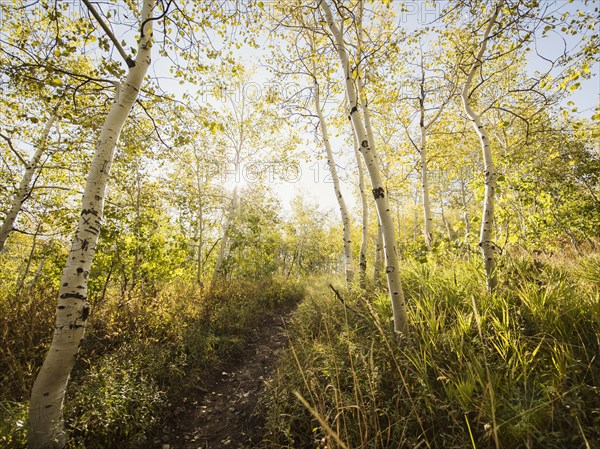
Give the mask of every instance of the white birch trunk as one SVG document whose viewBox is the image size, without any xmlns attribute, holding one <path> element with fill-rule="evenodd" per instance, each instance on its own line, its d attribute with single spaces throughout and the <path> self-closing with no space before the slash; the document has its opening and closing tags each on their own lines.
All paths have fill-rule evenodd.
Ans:
<svg viewBox="0 0 600 449">
<path fill-rule="evenodd" d="M 424 236 L 426 245 L 429 250 L 431 250 L 433 243 L 433 218 L 431 210 L 429 191 L 430 191 L 428 166 L 427 161 L 427 128 L 424 122 L 425 116 L 423 83 L 421 89 L 422 95 L 419 100 L 420 104 L 420 143 L 419 147 L 420 155 L 421 180 L 422 194 L 422 200 L 424 219 Z"/>
<path fill-rule="evenodd" d="M 362 211 L 362 223 L 361 244 L 359 257 L 360 273 L 360 287 L 366 289 L 366 277 L 368 242 L 368 205 L 365 190 L 364 171 L 364 167 L 360 158 L 360 144 L 355 131 L 353 134 L 355 151 L 355 155 L 357 160 L 359 189 Z M 357 92 L 364 115 L 363 116 L 368 139 L 372 147 L 376 146 L 372 129 L 368 107 L 368 103 L 364 89 L 363 80 L 358 69 L 356 82 Z M 363 44 L 362 39 L 363 35 L 362 30 L 362 26 L 364 7 L 364 0 L 359 0 L 357 15 L 357 42 L 358 42 L 356 54 L 357 68 L 361 65 Z"/>
<path fill-rule="evenodd" d="M 481 223 L 479 244 L 483 257 L 488 291 L 492 292 L 498 285 L 496 269 L 496 244 L 492 241 L 494 220 L 494 205 L 497 175 L 493 160 L 489 136 L 481 120 L 481 115 L 475 112 L 470 102 L 470 91 L 473 80 L 478 70 L 482 65 L 482 59 L 486 50 L 491 31 L 496 22 L 504 0 L 500 0 L 486 27 L 480 47 L 463 87 L 461 98 L 465 112 L 471 121 L 479 137 L 482 149 L 484 166 L 484 202 Z"/>
<path fill-rule="evenodd" d="M 202 249 L 203 249 L 204 228 L 203 219 L 203 203 L 200 199 L 198 206 L 199 208 L 198 215 L 198 239 L 197 262 L 197 277 L 196 281 L 198 285 L 202 286 L 202 279 L 203 263 L 202 259 L 203 253 Z"/>
<path fill-rule="evenodd" d="M 444 211 L 443 203 L 442 201 L 441 210 L 441 215 L 442 221 L 446 229 L 449 241 L 454 241 L 456 238 L 456 232 L 449 221 L 446 219 Z"/>
<path fill-rule="evenodd" d="M 320 4 L 325 16 L 328 26 L 334 37 L 336 49 L 344 71 L 346 89 L 350 109 L 349 116 L 360 145 L 360 151 L 363 157 L 370 176 L 373 193 L 379 217 L 382 227 L 384 243 L 384 251 L 386 259 L 386 272 L 394 319 L 394 328 L 396 332 L 403 333 L 407 323 L 406 305 L 401 284 L 394 226 L 387 196 L 382 182 L 376 154 L 373 145 L 369 140 L 367 132 L 358 112 L 359 98 L 353 80 L 351 68 L 347 50 L 341 33 L 334 21 L 332 12 L 326 1 L 322 0 Z"/>
<path fill-rule="evenodd" d="M 470 222 L 468 214 L 468 204 L 465 187 L 465 182 L 463 179 L 461 182 L 461 194 L 463 209 L 463 220 L 465 224 L 465 240 L 467 247 L 469 244 L 471 232 L 470 234 Z"/>
<path fill-rule="evenodd" d="M 238 187 L 237 184 L 234 188 L 231 204 L 224 223 L 223 230 L 223 236 L 221 240 L 220 246 L 211 281 L 211 289 L 214 287 L 221 274 L 221 267 L 226 253 L 230 228 L 238 205 Z"/>
<path fill-rule="evenodd" d="M 449 95 L 448 100 L 442 103 L 436 114 L 426 123 L 426 116 L 425 103 L 426 99 L 425 80 L 425 63 L 423 59 L 423 55 L 421 55 L 421 71 L 419 105 L 419 121 L 420 137 L 418 150 L 420 155 L 421 181 L 422 193 L 422 200 L 424 223 L 424 236 L 426 245 L 429 251 L 432 248 L 434 239 L 433 232 L 433 215 L 431 210 L 428 162 L 427 133 L 430 127 L 437 121 L 445 107 L 449 102 L 452 95 Z"/>
<path fill-rule="evenodd" d="M 69 255 L 62 274 L 54 333 L 47 355 L 33 385 L 29 407 L 29 421 L 28 444 L 30 449 L 54 447 L 61 448 L 66 444 L 63 416 L 63 401 L 69 377 L 84 334 L 85 325 L 89 314 L 89 305 L 87 299 L 88 276 L 94 257 L 102 220 L 105 192 L 115 148 L 122 128 L 133 106 L 150 63 L 152 40 L 152 23 L 151 18 L 155 0 L 143 0 L 140 23 L 145 25 L 138 44 L 137 58 L 130 68 L 125 82 L 121 84 L 116 102 L 112 105 L 100 133 L 82 199 L 82 210 Z"/>
<path fill-rule="evenodd" d="M 358 142 L 354 133 L 355 155 L 357 163 L 358 173 L 358 183 L 361 202 L 362 214 L 361 243 L 359 255 L 360 283 L 361 288 L 366 289 L 367 277 L 366 273 L 367 267 L 368 235 L 368 203 L 365 190 L 364 169 L 363 163 L 361 159 Z"/>
<path fill-rule="evenodd" d="M 343 227 L 344 250 L 346 285 L 350 289 L 353 278 L 353 261 L 351 243 L 351 227 L 350 218 L 345 200 L 342 194 L 333 154 L 326 124 L 321 107 L 320 100 L 319 86 L 316 77 L 316 69 L 313 63 L 314 94 L 315 102 L 315 106 L 325 147 L 329 171 L 332 179 L 335 195 L 339 206 Z"/>
<path fill-rule="evenodd" d="M 37 148 L 32 158 L 27 164 L 18 189 L 13 199 L 11 207 L 0 229 L 0 252 L 4 249 L 8 237 L 12 231 L 17 217 L 21 210 L 23 204 L 29 196 L 32 188 L 32 179 L 39 166 L 39 162 L 47 147 L 48 138 L 52 127 L 56 120 L 56 115 L 53 114 L 48 120 L 46 124 L 42 135 L 38 142 Z"/>
<path fill-rule="evenodd" d="M 376 242 L 376 246 L 374 266 L 374 283 L 376 287 L 378 286 L 380 281 L 383 264 L 383 235 L 381 225 L 378 220 L 377 238 Z"/>
</svg>

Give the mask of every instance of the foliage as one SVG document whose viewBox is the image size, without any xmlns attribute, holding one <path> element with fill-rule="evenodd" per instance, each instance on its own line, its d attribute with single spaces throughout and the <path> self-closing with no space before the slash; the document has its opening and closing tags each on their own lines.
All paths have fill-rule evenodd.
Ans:
<svg viewBox="0 0 600 449">
<path fill-rule="evenodd" d="M 518 258 L 502 268 L 509 285 L 492 297 L 483 292 L 481 277 L 475 265 L 459 261 L 448 262 L 410 263 L 403 273 L 412 317 L 409 337 L 396 342 L 390 326 L 391 310 L 384 296 L 366 297 L 356 294 L 345 294 L 346 308 L 324 287 L 313 288 L 299 308 L 290 329 L 290 348 L 272 379 L 262 407 L 265 418 L 265 433 L 261 448 L 341 447 L 334 439 L 333 432 L 349 447 L 373 448 L 402 447 L 568 447 L 583 446 L 599 439 L 600 410 L 597 402 L 600 365 L 596 356 L 599 349 L 598 287 L 583 288 L 578 282 L 578 276 L 590 276 L 597 267 L 597 259 L 587 259 L 570 269 L 528 258 Z M 327 431 L 298 400 L 293 391 L 297 390 L 332 431 Z"/>
<path fill-rule="evenodd" d="M 289 306 L 303 296 L 298 281 L 308 277 L 312 291 L 299 309 L 290 332 L 291 346 L 264 399 L 265 448 L 338 447 L 343 440 L 350 447 L 563 447 L 591 445 L 600 438 L 599 382 L 600 272 L 600 155 L 598 151 L 600 107 L 578 110 L 598 63 L 598 7 L 588 0 L 576 3 L 505 0 L 470 96 L 489 134 L 498 176 L 494 245 L 499 249 L 500 290 L 488 297 L 475 258 L 484 176 L 479 144 L 457 98 L 488 18 L 498 2 L 475 0 L 453 4 L 327 0 L 354 52 L 351 75 L 363 77 L 385 191 L 394 217 L 412 321 L 406 336 L 397 341 L 390 328 L 390 307 L 376 280 L 345 294 L 347 309 L 313 276 L 324 275 L 331 283 L 342 267 L 341 225 L 299 193 L 288 205 L 276 197 L 278 169 L 298 168 L 299 153 L 315 153 L 308 67 L 316 65 L 341 177 L 354 179 L 353 142 L 336 54 L 318 7 L 308 2 L 200 2 L 156 2 L 153 69 L 119 138 L 96 257 L 89 275 L 90 322 L 65 403 L 72 447 L 147 447 L 196 376 L 207 377 L 227 358 L 239 354 L 265 311 Z M 60 278 L 98 130 L 116 96 L 128 62 L 113 58 L 137 32 L 137 2 L 110 1 L 96 7 L 119 38 L 113 40 L 79 2 L 0 2 L 0 218 L 5 218 L 49 116 L 57 117 L 0 260 L 0 446 L 24 446 L 27 397 L 51 335 Z M 421 122 L 435 121 L 427 130 L 427 158 L 435 239 L 431 248 L 424 243 L 418 134 Z M 206 288 L 217 259 L 219 241 L 224 245 L 221 282 Z M 367 227 L 374 248 L 378 218 L 372 213 Z M 253 47 L 250 61 L 243 61 L 238 50 Z M 264 36 L 263 61 L 254 61 Z M 308 408 L 292 394 L 297 389 Z"/>
<path fill-rule="evenodd" d="M 138 293 L 123 299 L 117 286 L 110 287 L 104 302 L 95 304 L 89 328 L 73 376 L 73 388 L 69 390 L 65 403 L 67 427 L 71 436 L 70 447 L 102 448 L 113 447 L 147 447 L 170 415 L 170 408 L 194 388 L 196 375 L 206 379 L 218 372 L 221 364 L 241 350 L 260 322 L 265 312 L 291 306 L 299 301 L 303 294 L 301 285 L 275 278 L 271 281 L 230 283 L 218 286 L 209 295 L 202 295 L 197 286 L 178 281 L 163 284 L 155 296 L 145 296 Z M 24 447 L 27 396 L 34 374 L 44 355 L 51 328 L 55 291 L 38 288 L 13 297 L 0 299 L 2 339 L 0 359 L 3 390 L 0 400 L 0 430 L 2 447 Z"/>
</svg>

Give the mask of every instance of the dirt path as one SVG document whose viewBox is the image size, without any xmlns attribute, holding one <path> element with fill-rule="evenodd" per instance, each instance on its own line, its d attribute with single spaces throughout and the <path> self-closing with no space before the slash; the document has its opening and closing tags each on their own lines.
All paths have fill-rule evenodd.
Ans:
<svg viewBox="0 0 600 449">
<path fill-rule="evenodd" d="M 223 368 L 221 376 L 208 384 L 187 404 L 181 404 L 177 418 L 178 423 L 169 442 L 162 445 L 162 449 L 235 449 L 249 441 L 259 420 L 253 414 L 259 398 L 264 388 L 264 382 L 273 371 L 279 355 L 287 345 L 287 338 L 284 331 L 285 321 L 289 319 L 292 310 L 283 310 L 267 315 L 252 341 L 239 357 L 226 363 Z"/>
</svg>

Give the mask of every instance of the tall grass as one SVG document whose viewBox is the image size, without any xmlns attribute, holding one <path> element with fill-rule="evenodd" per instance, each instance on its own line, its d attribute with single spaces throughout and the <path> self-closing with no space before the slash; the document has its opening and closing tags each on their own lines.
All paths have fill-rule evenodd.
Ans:
<svg viewBox="0 0 600 449">
<path fill-rule="evenodd" d="M 203 296 L 195 286 L 182 282 L 165 285 L 154 297 L 135 296 L 126 300 L 117 292 L 107 295 L 103 303 L 92 304 L 93 311 L 79 357 L 70 382 L 65 403 L 65 415 L 71 448 L 144 448 L 153 446 L 173 408 L 199 384 L 198 379 L 207 379 L 219 371 L 220 364 L 240 351 L 268 311 L 298 302 L 303 294 L 300 285 L 277 279 L 259 282 L 236 282 L 218 286 L 209 294 Z M 34 376 L 43 359 L 51 333 L 55 303 L 55 291 L 42 290 L 0 299 L 0 325 L 1 333 L 0 379 L 2 386 L 0 401 L 0 447 L 25 448 L 27 398 Z"/>
<path fill-rule="evenodd" d="M 309 290 L 309 297 L 302 303 L 289 330 L 290 347 L 272 380 L 262 406 L 265 417 L 265 434 L 260 448 L 394 448 L 398 447 L 425 448 L 536 448 L 594 447 L 600 439 L 599 289 L 596 282 L 597 259 L 586 259 L 569 269 L 523 258 L 514 260 L 501 268 L 505 286 L 493 296 L 486 294 L 478 266 L 457 260 L 452 263 L 409 263 L 403 273 L 410 310 L 409 336 L 398 339 L 392 332 L 390 307 L 386 295 L 367 298 L 359 294 L 346 294 L 347 308 L 326 290 L 326 286 Z"/>
</svg>

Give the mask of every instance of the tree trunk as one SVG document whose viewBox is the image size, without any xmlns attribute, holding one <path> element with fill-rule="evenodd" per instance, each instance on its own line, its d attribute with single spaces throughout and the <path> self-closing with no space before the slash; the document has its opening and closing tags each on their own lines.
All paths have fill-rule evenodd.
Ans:
<svg viewBox="0 0 600 449">
<path fill-rule="evenodd" d="M 301 264 L 301 259 L 303 242 L 301 239 L 298 245 L 297 255 L 296 262 L 296 281 L 299 281 Z"/>
<path fill-rule="evenodd" d="M 359 192 L 361 201 L 362 215 L 362 222 L 361 243 L 359 256 L 360 278 L 360 287 L 366 290 L 367 278 L 366 272 L 367 268 L 368 234 L 368 205 L 367 196 L 365 191 L 364 168 L 361 158 L 358 143 L 358 142 L 354 133 L 355 151 L 355 155 L 357 163 L 358 171 Z"/>
<path fill-rule="evenodd" d="M 430 191 L 429 182 L 429 176 L 427 160 L 426 132 L 427 130 L 424 123 L 424 102 L 422 97 L 420 100 L 420 149 L 421 186 L 422 188 L 422 200 L 424 219 L 424 236 L 426 245 L 429 250 L 431 250 L 433 243 L 433 218 L 431 210 L 429 191 Z"/>
<path fill-rule="evenodd" d="M 222 237 L 219 251 L 213 272 L 211 283 L 211 290 L 215 286 L 217 281 L 221 274 L 221 269 L 223 261 L 225 257 L 228 241 L 230 227 L 234 217 L 238 202 L 238 186 L 236 185 L 233 191 L 233 195 L 230 207 L 227 216 L 225 217 L 225 221 L 223 229 L 223 237 Z"/>
<path fill-rule="evenodd" d="M 492 156 L 490 139 L 481 119 L 481 115 L 476 113 L 470 102 L 470 88 L 477 71 L 482 67 L 482 59 L 486 50 L 491 31 L 496 21 L 504 1 L 500 1 L 486 27 L 480 47 L 463 87 L 461 98 L 465 112 L 471 121 L 479 137 L 482 149 L 484 165 L 484 201 L 481 222 L 479 245 L 483 256 L 487 287 L 490 292 L 494 291 L 498 283 L 496 269 L 496 244 L 492 241 L 494 221 L 494 205 L 497 175 Z"/>
<path fill-rule="evenodd" d="M 203 259 L 202 258 L 203 254 L 204 234 L 203 211 L 203 203 L 200 199 L 198 206 L 198 238 L 197 261 L 197 268 L 196 281 L 198 285 L 202 286 Z"/>
<path fill-rule="evenodd" d="M 376 246 L 374 266 L 374 284 L 376 288 L 379 284 L 379 283 L 383 269 L 383 235 L 381 225 L 378 220 L 377 235 Z"/>
<path fill-rule="evenodd" d="M 69 377 L 84 334 L 85 325 L 89 314 L 89 305 L 87 296 L 88 276 L 95 253 L 101 226 L 106 187 L 116 144 L 123 126 L 133 106 L 150 63 L 152 40 L 152 11 L 156 0 L 144 0 L 141 15 L 142 32 L 138 44 L 137 58 L 130 66 L 126 80 L 121 84 L 116 101 L 111 107 L 100 133 L 82 199 L 82 210 L 71 246 L 70 253 L 62 273 L 54 334 L 47 355 L 34 383 L 29 408 L 29 421 L 28 444 L 30 449 L 54 447 L 63 448 L 66 443 L 63 415 L 63 401 Z"/>
<path fill-rule="evenodd" d="M 441 209 L 441 215 L 442 221 L 446 229 L 449 241 L 451 242 L 455 240 L 457 235 L 456 232 L 449 221 L 446 219 L 443 206 L 443 202 L 442 204 Z"/>
<path fill-rule="evenodd" d="M 314 95 L 315 101 L 315 106 L 326 151 L 328 167 L 330 172 L 336 197 L 339 207 L 343 226 L 343 230 L 346 284 L 349 289 L 353 278 L 353 263 L 351 243 L 351 227 L 350 218 L 346 204 L 340 188 L 339 180 L 326 124 L 321 107 L 320 100 L 319 86 L 316 77 L 316 68 L 313 62 Z"/>
<path fill-rule="evenodd" d="M 415 190 L 414 200 L 413 215 L 413 225 L 414 223 L 413 232 L 413 238 L 415 242 L 417 242 L 420 229 L 419 224 L 418 206 L 417 205 L 419 202 L 419 191 L 418 186 Z"/>
<path fill-rule="evenodd" d="M 469 261 L 471 260 L 470 239 L 471 234 L 470 227 L 470 222 L 468 212 L 468 204 L 465 187 L 465 183 L 464 178 L 461 182 L 461 193 L 463 209 L 463 220 L 465 224 L 464 246 L 466 250 L 467 260 Z"/>
<path fill-rule="evenodd" d="M 33 278 L 32 279 L 28 284 L 28 288 L 32 289 L 36 285 L 40 278 L 46 261 L 46 260 L 45 256 L 40 262 Z"/>
<path fill-rule="evenodd" d="M 200 287 L 201 293 L 203 288 L 202 277 L 204 267 L 203 258 L 204 234 L 204 206 L 203 193 L 202 170 L 201 160 L 197 152 L 196 148 L 194 148 L 195 162 L 195 186 L 197 197 L 197 214 L 196 231 L 197 243 L 196 266 L 196 282 Z"/>
<path fill-rule="evenodd" d="M 31 249 L 28 256 L 26 264 L 22 272 L 22 274 L 19 278 L 16 289 L 17 293 L 19 293 L 23 287 L 26 279 L 29 273 L 30 266 L 37 247 L 37 239 L 41 229 L 42 222 L 40 221 L 37 226 L 33 238 Z"/>
<path fill-rule="evenodd" d="M 407 324 L 406 305 L 401 284 L 394 226 L 387 195 L 382 182 L 376 153 L 373 146 L 373 142 L 369 141 L 365 127 L 358 112 L 359 100 L 353 80 L 353 76 L 347 50 L 341 33 L 334 21 L 332 12 L 326 1 L 322 0 L 320 5 L 325 15 L 328 26 L 334 37 L 336 49 L 344 71 L 345 81 L 350 110 L 349 116 L 360 145 L 360 151 L 363 157 L 369 173 L 375 201 L 380 221 L 382 225 L 388 284 L 394 319 L 394 328 L 396 332 L 403 333 Z M 369 112 L 364 109 L 365 117 Z"/>
<path fill-rule="evenodd" d="M 8 237 L 12 231 L 16 219 L 22 208 L 22 206 L 31 193 L 33 176 L 38 168 L 42 156 L 47 148 L 47 141 L 52 127 L 56 120 L 56 115 L 53 113 L 46 123 L 43 133 L 38 143 L 37 148 L 33 156 L 26 166 L 25 170 L 18 189 L 13 199 L 11 207 L 0 229 L 0 252 L 4 249 Z"/>
</svg>

